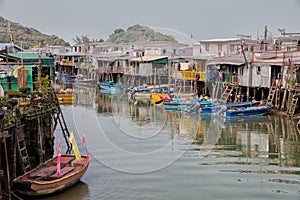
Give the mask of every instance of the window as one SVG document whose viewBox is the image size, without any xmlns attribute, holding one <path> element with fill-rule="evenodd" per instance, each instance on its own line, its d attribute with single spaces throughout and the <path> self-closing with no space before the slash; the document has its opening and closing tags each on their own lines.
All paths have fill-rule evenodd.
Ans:
<svg viewBox="0 0 300 200">
<path fill-rule="evenodd" d="M 208 51 L 209 51 L 209 44 L 205 44 L 205 50 Z"/>
<path fill-rule="evenodd" d="M 261 67 L 259 66 L 257 66 L 257 75 L 261 75 Z"/>
<path fill-rule="evenodd" d="M 164 48 L 162 51 L 163 54 L 166 54 L 166 50 Z"/>
<path fill-rule="evenodd" d="M 234 45 L 232 43 L 230 46 L 230 52 L 234 52 Z"/>
<path fill-rule="evenodd" d="M 253 44 L 250 48 L 250 52 L 253 52 L 254 51 L 254 47 Z"/>
<path fill-rule="evenodd" d="M 219 52 L 222 51 L 222 44 L 219 44 L 218 46 L 218 50 Z"/>
</svg>

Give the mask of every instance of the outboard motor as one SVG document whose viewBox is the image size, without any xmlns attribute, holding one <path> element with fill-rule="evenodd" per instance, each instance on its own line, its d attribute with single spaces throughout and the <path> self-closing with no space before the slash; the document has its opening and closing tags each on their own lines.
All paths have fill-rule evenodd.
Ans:
<svg viewBox="0 0 300 200">
<path fill-rule="evenodd" d="M 193 103 L 189 109 L 189 113 L 195 112 L 198 111 L 199 107 L 200 109 L 200 103 L 198 102 L 194 102 L 196 103 Z"/>
</svg>

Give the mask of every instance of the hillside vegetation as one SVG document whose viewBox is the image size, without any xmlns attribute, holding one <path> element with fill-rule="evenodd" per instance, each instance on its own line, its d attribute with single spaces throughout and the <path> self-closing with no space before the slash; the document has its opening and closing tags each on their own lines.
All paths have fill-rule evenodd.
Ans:
<svg viewBox="0 0 300 200">
<path fill-rule="evenodd" d="M 24 49 L 25 48 L 36 47 L 40 47 L 44 46 L 48 44 L 49 45 L 69 46 L 69 43 L 66 42 L 62 39 L 57 36 L 53 35 L 49 35 L 43 34 L 35 29 L 26 27 L 14 22 L 7 20 L 0 16 L 0 43 L 10 43 L 12 39 L 14 43 L 20 46 L 22 45 Z"/>
<path fill-rule="evenodd" d="M 109 37 L 108 42 L 121 43 L 128 43 L 139 42 L 158 41 L 164 41 L 177 42 L 175 38 L 172 36 L 163 34 L 159 32 L 155 32 L 155 31 L 146 26 L 137 25 L 133 25 L 133 26 L 128 27 L 126 31 L 122 29 L 116 29 Z"/>
</svg>

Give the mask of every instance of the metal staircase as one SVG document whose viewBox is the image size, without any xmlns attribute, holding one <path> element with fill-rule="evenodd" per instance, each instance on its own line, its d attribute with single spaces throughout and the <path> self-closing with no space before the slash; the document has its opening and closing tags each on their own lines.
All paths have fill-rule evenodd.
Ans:
<svg viewBox="0 0 300 200">
<path fill-rule="evenodd" d="M 31 167 L 28 153 L 24 136 L 24 125 L 18 125 L 16 126 L 17 140 L 17 146 L 19 154 L 21 158 L 21 162 L 22 168 L 23 173 L 30 171 Z"/>
</svg>

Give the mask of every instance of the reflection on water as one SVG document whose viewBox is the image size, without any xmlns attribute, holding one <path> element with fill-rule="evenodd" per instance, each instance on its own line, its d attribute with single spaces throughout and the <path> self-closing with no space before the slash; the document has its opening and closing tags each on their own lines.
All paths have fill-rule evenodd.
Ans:
<svg viewBox="0 0 300 200">
<path fill-rule="evenodd" d="M 72 187 L 68 189 L 63 192 L 57 194 L 53 196 L 47 198 L 43 198 L 43 200 L 66 200 L 66 198 L 72 200 L 84 200 L 84 199 L 88 200 L 89 198 L 89 189 L 88 184 L 85 183 L 80 181 Z"/>
<path fill-rule="evenodd" d="M 300 167 L 300 141 L 299 130 L 294 120 L 280 116 L 238 117 L 240 118 L 218 118 L 212 115 L 186 116 L 185 112 L 164 112 L 161 105 L 151 105 L 150 101 L 146 101 L 129 102 L 118 97 L 103 95 L 98 95 L 98 113 L 110 113 L 114 115 L 124 114 L 129 116 L 132 122 L 144 126 L 148 126 L 159 121 L 167 119 L 170 123 L 171 134 L 178 134 L 179 140 L 190 140 L 192 150 L 196 150 L 198 145 L 215 144 L 214 151 L 235 151 L 240 152 L 240 157 L 257 158 L 267 158 L 271 159 L 271 164 L 277 163 L 279 166 L 294 167 Z M 220 136 L 216 139 L 212 134 L 220 131 Z M 218 155 L 225 157 L 228 155 Z M 213 137 L 212 141 L 208 140 Z"/>
<path fill-rule="evenodd" d="M 24 200 L 33 200 L 37 199 L 42 200 L 64 200 L 68 199 L 73 200 L 86 200 L 90 199 L 90 194 L 88 184 L 85 183 L 81 181 L 80 181 L 74 185 L 66 190 L 65 190 L 62 192 L 57 193 L 47 197 L 47 196 L 37 198 L 25 196 L 18 196 L 18 194 L 14 195 L 13 198 L 13 199 Z"/>
<path fill-rule="evenodd" d="M 90 196 L 81 198 L 100 199 L 195 199 L 201 196 L 208 199 L 276 199 L 299 199 L 300 151 L 300 139 L 299 130 L 293 120 L 280 116 L 267 116 L 240 118 L 219 118 L 213 115 L 188 115 L 183 112 L 165 112 L 162 106 L 152 104 L 148 101 L 129 102 L 126 95 L 117 95 L 97 94 L 91 89 L 90 94 L 85 90 L 93 103 L 89 102 L 85 95 L 78 95 L 77 105 L 71 109 L 65 108 L 64 113 L 68 118 L 68 124 L 77 131 L 79 135 L 86 134 L 88 147 L 94 158 L 93 162 L 84 178 L 91 191 Z M 100 133 L 95 126 L 100 126 L 104 133 Z M 158 168 L 159 163 L 165 164 L 163 168 Z M 148 172 L 137 175 L 134 172 Z M 148 154 L 160 152 L 154 156 Z M 156 168 L 150 172 L 149 167 Z M 174 156 L 174 162 L 169 161 Z"/>
</svg>

